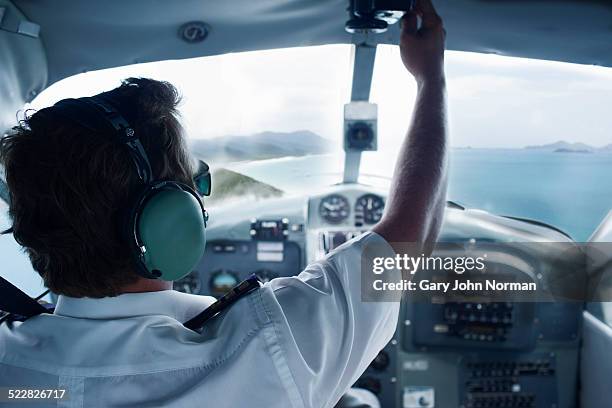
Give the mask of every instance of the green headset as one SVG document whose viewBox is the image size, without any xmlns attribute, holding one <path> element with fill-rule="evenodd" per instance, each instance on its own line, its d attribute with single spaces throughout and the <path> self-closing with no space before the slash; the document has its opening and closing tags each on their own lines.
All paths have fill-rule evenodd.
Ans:
<svg viewBox="0 0 612 408">
<path fill-rule="evenodd" d="M 171 281 L 179 279 L 190 273 L 198 263 L 204 253 L 206 242 L 206 227 L 208 215 L 202 203 L 201 196 L 210 194 L 211 184 L 211 177 L 206 164 L 202 162 L 194 179 L 197 192 L 189 186 L 178 181 L 156 180 L 147 154 L 135 130 L 106 96 L 102 94 L 94 97 L 61 100 L 52 107 L 56 112 L 95 132 L 108 134 L 111 140 L 123 145 L 129 153 L 142 185 L 141 189 L 134 194 L 127 204 L 122 218 L 121 234 L 130 251 L 138 274 L 144 278 Z"/>
</svg>

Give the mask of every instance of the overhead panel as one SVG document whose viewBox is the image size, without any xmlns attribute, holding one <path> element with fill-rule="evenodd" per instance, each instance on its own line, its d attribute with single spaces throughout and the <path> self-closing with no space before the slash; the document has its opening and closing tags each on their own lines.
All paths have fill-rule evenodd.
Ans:
<svg viewBox="0 0 612 408">
<path fill-rule="evenodd" d="M 42 0 L 13 0 L 30 21 L 40 26 L 40 34 L 48 54 L 50 83 L 79 72 L 159 60 L 178 59 L 254 50 L 327 44 L 352 43 L 352 36 L 344 30 L 347 17 L 348 0 L 256 0 L 186 0 L 182 2 L 138 0 L 122 1 Z M 546 1 L 541 0 L 433 0 L 444 20 L 448 36 L 448 49 L 608 66 L 612 65 L 612 2 L 587 0 Z M 193 21 L 204 23 L 208 29 L 204 41 L 188 42 L 181 33 L 181 28 Z M 399 32 L 395 24 L 377 39 L 379 43 L 397 44 Z"/>
</svg>

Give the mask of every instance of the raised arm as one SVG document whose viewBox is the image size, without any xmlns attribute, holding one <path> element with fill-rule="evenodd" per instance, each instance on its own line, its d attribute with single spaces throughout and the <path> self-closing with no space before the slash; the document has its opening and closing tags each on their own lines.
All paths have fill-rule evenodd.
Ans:
<svg viewBox="0 0 612 408">
<path fill-rule="evenodd" d="M 445 205 L 447 156 L 446 91 L 444 68 L 444 49 L 445 33 L 441 19 L 436 12 L 430 0 L 417 0 L 415 12 L 407 14 L 402 21 L 400 47 L 402 60 L 408 71 L 414 76 L 418 88 L 416 102 L 410 127 L 403 143 L 397 160 L 385 213 L 382 220 L 372 229 L 391 243 L 411 242 L 421 244 L 424 250 L 429 251 L 435 240 L 439 231 Z M 417 16 L 421 18 L 421 27 L 417 27 Z"/>
</svg>

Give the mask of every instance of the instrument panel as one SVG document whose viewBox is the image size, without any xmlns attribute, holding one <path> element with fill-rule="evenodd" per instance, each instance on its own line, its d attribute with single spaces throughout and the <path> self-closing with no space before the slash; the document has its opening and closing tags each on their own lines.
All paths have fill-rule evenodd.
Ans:
<svg viewBox="0 0 612 408">
<path fill-rule="evenodd" d="M 356 386 L 368 389 L 377 395 L 383 407 L 415 408 L 420 407 L 503 407 L 570 408 L 575 407 L 581 308 L 578 304 L 534 303 L 439 303 L 404 300 L 396 334 L 356 382 Z M 366 231 L 382 217 L 386 197 L 383 192 L 362 185 L 339 185 L 312 196 L 270 200 L 245 210 L 244 206 L 219 210 L 212 209 L 211 224 L 207 232 L 209 239 L 205 255 L 195 271 L 174 284 L 176 289 L 193 293 L 220 296 L 254 272 L 264 281 L 280 277 L 297 275 L 306 266 L 340 245 Z M 454 207 L 447 209 L 441 238 L 467 241 L 475 237 L 494 241 L 505 228 L 509 237 L 519 239 L 519 232 L 534 227 L 512 220 Z M 543 236 L 543 240 L 557 240 L 561 238 Z"/>
<path fill-rule="evenodd" d="M 205 254 L 198 268 L 199 284 L 201 289 L 201 293 L 217 297 L 221 296 L 252 274 L 256 274 L 264 282 L 282 276 L 295 276 L 301 271 L 302 259 L 302 252 L 300 247 L 297 243 L 288 241 L 231 240 L 230 240 L 213 240 L 207 246 Z"/>
<path fill-rule="evenodd" d="M 318 214 L 323 221 L 332 225 L 337 225 L 349 220 L 350 215 L 356 228 L 365 225 L 373 225 L 380 221 L 383 213 L 385 202 L 382 196 L 377 194 L 369 193 L 364 194 L 355 199 L 352 205 L 347 197 L 341 194 L 334 193 L 325 196 L 320 199 L 318 207 Z"/>
<path fill-rule="evenodd" d="M 314 228 L 325 227 L 343 227 L 356 228 L 374 226 L 382 217 L 385 205 L 385 199 L 383 193 L 367 191 L 353 187 L 347 187 L 333 193 L 316 196 L 309 199 L 308 225 Z"/>
</svg>

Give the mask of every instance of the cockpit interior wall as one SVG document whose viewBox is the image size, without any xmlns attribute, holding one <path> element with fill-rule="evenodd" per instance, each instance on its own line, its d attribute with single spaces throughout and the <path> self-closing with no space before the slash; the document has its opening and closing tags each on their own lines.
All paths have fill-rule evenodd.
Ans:
<svg viewBox="0 0 612 408">
<path fill-rule="evenodd" d="M 37 34 L 37 25 L 29 20 L 10 2 L 6 0 L 0 0 L 0 135 L 16 123 L 16 112 L 22 108 L 26 102 L 31 100 L 47 86 L 47 62 L 42 42 Z"/>
<path fill-rule="evenodd" d="M 148 0 L 111 1 L 57 0 L 52 2 L 36 0 L 13 0 L 30 20 L 40 25 L 49 65 L 49 83 L 85 71 L 160 60 L 189 58 L 243 51 L 339 43 L 352 43 L 355 39 L 344 30 L 347 14 L 348 0 L 257 0 L 185 0 L 178 3 L 169 1 L 152 2 Z M 607 66 L 612 66 L 612 1 L 587 0 L 437 0 L 436 5 L 445 21 L 448 37 L 448 49 Z M 180 27 L 191 21 L 203 21 L 209 30 L 202 42 L 187 42 L 180 36 Z M 376 37 L 377 42 L 398 44 L 398 28 L 395 24 L 387 32 Z"/>
</svg>

